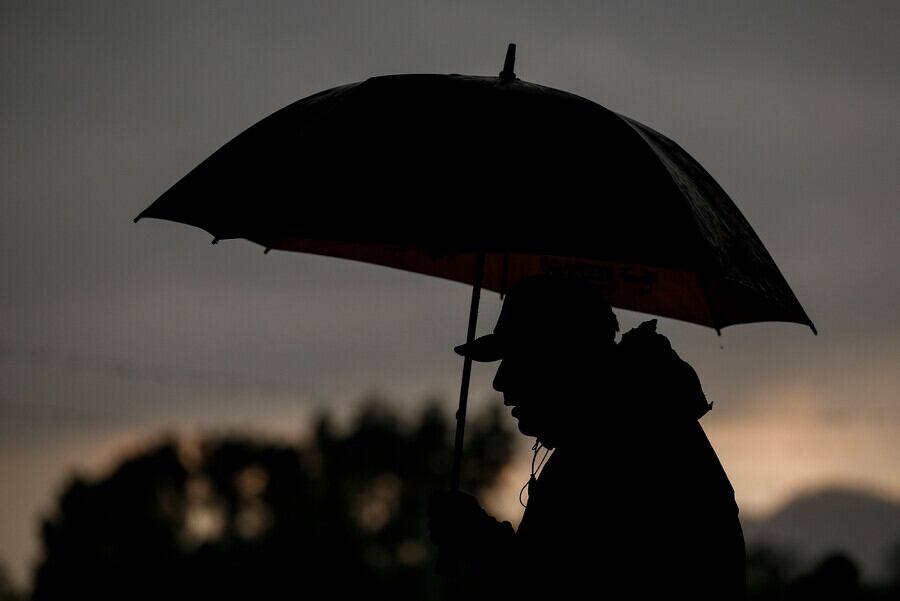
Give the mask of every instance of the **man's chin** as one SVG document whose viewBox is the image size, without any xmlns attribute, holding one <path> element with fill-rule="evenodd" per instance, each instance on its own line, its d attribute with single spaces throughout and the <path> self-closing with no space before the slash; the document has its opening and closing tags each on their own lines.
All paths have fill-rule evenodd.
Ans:
<svg viewBox="0 0 900 601">
<path fill-rule="evenodd" d="M 538 434 L 533 427 L 529 424 L 527 422 L 523 424 L 523 422 L 519 419 L 518 426 L 519 431 L 523 434 L 527 436 L 536 437 Z"/>
</svg>

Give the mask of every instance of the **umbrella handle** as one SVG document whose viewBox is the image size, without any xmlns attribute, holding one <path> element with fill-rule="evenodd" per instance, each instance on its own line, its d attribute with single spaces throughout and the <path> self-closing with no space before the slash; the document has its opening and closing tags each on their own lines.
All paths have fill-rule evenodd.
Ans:
<svg viewBox="0 0 900 601">
<path fill-rule="evenodd" d="M 450 490 L 457 493 L 460 489 L 462 456 L 468 395 L 472 363 L 471 357 L 465 357 L 464 362 L 460 392 L 459 405 L 456 415 L 457 425 L 454 446 L 453 464 L 451 478 Z M 470 344 L 474 340 L 480 299 L 480 294 L 483 282 L 486 255 L 484 251 L 479 251 L 476 258 L 474 283 L 471 299 L 466 343 Z M 438 574 L 444 576 L 452 576 L 456 570 L 456 558 L 440 550 L 436 567 Z"/>
</svg>

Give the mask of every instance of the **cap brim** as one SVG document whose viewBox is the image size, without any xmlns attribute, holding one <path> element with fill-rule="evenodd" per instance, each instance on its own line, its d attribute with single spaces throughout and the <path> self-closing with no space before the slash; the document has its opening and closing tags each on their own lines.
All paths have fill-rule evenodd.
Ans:
<svg viewBox="0 0 900 601">
<path fill-rule="evenodd" d="M 470 358 L 474 361 L 483 362 L 489 362 L 501 360 L 503 356 L 503 349 L 500 338 L 495 334 L 487 334 L 468 343 L 455 347 L 454 350 L 459 355 Z"/>
</svg>

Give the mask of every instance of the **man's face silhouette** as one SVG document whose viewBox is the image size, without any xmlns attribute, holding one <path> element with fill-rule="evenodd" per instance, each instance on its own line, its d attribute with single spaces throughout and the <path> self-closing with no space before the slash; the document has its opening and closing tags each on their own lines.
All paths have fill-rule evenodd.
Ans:
<svg viewBox="0 0 900 601">
<path fill-rule="evenodd" d="M 548 447 L 555 447 L 562 442 L 581 435 L 596 426 L 596 409 L 606 402 L 615 375 L 609 370 L 613 364 L 614 339 L 585 341 L 570 339 L 542 340 L 509 345 L 498 367 L 492 384 L 494 389 L 503 394 L 504 405 L 512 407 L 511 415 L 518 420 L 518 428 L 523 435 L 535 437 Z"/>
<path fill-rule="evenodd" d="M 564 421 L 570 401 L 571 386 L 573 382 L 572 364 L 568 364 L 558 355 L 553 355 L 540 348 L 524 346 L 508 350 L 501 361 L 493 381 L 493 388 L 503 394 L 504 405 L 512 407 L 512 416 L 518 420 L 518 428 L 524 435 L 536 437 L 549 446 L 564 429 Z"/>
<path fill-rule="evenodd" d="M 616 320 L 607 302 L 590 282 L 569 276 L 545 275 L 522 279 L 510 288 L 493 333 L 455 348 L 456 352 L 475 361 L 501 361 L 493 382 L 494 389 L 504 394 L 504 404 L 513 408 L 512 415 L 518 419 L 519 430 L 526 435 L 536 437 L 547 446 L 568 438 L 583 435 L 583 428 L 596 407 L 603 387 L 609 384 L 607 369 L 610 349 L 615 347 Z"/>
<path fill-rule="evenodd" d="M 541 400 L 536 392 L 544 386 L 535 386 L 533 375 L 542 372 L 540 367 L 530 356 L 512 353 L 501 360 L 493 381 L 493 388 L 497 391 L 503 393 L 504 405 L 512 407 L 512 416 L 518 419 L 519 430 L 524 434 L 530 436 L 539 436 L 541 423 L 540 412 Z"/>
</svg>

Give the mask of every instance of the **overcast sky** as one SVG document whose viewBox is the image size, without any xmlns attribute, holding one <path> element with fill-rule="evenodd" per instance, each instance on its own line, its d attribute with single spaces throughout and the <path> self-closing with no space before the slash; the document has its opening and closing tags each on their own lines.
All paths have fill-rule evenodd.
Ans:
<svg viewBox="0 0 900 601">
<path fill-rule="evenodd" d="M 429 394 L 455 401 L 462 361 L 449 350 L 464 339 L 470 290 L 462 285 L 357 263 L 263 249 L 243 240 L 210 245 L 209 235 L 191 227 L 153 220 L 132 224 L 135 215 L 219 146 L 266 115 L 318 90 L 380 74 L 415 72 L 497 74 L 508 42 L 518 43 L 517 74 L 523 79 L 578 93 L 661 131 L 681 144 L 723 185 L 761 237 L 821 334 L 790 323 L 727 327 L 720 338 L 707 328 L 661 319 L 660 328 L 698 372 L 716 409 L 702 421 L 733 481 L 743 512 L 766 512 L 799 490 L 828 483 L 854 484 L 900 498 L 900 300 L 898 195 L 900 191 L 900 4 L 893 2 L 443 2 L 418 0 L 406 2 L 1 2 L 0 29 L 0 199 L 3 219 L 0 254 L 0 558 L 22 576 L 37 550 L 37 512 L 48 509 L 70 469 L 99 469 L 126 447 L 163 428 L 245 427 L 297 436 L 310 410 L 327 405 L 347 410 L 372 390 L 412 407 Z M 488 388 L 494 367 L 476 366 L 472 396 L 476 408 L 497 400 Z M 501 307 L 496 294 L 485 295 L 478 330 L 489 332 Z M 622 311 L 625 330 L 648 317 Z"/>
</svg>

